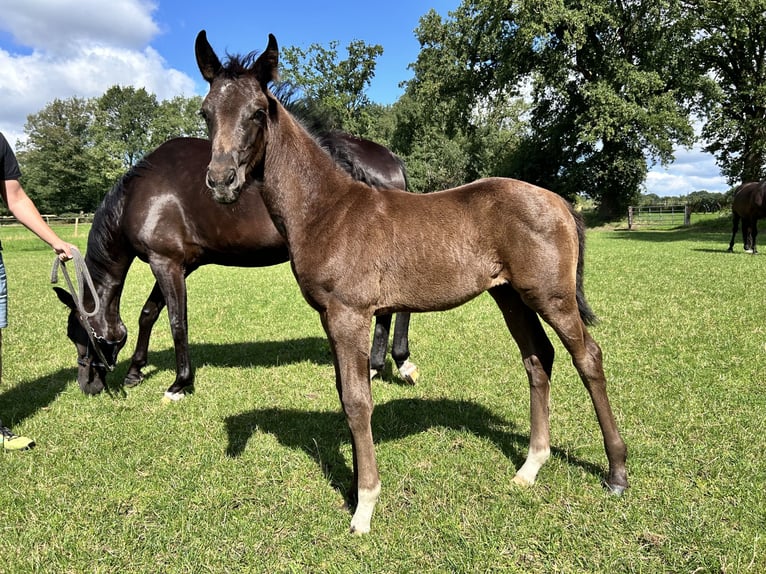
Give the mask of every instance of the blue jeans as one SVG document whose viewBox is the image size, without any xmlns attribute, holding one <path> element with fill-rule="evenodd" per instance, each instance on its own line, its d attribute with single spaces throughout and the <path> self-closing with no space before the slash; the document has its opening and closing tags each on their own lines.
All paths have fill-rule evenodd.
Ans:
<svg viewBox="0 0 766 574">
<path fill-rule="evenodd" d="M 4 328 L 7 327 L 7 298 L 8 300 L 6 274 L 1 251 L 0 252 L 0 328 Z"/>
</svg>

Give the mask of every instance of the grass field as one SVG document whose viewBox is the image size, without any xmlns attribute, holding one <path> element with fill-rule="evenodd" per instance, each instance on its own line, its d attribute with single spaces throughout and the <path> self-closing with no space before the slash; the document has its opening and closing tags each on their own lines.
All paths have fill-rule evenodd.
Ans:
<svg viewBox="0 0 766 574">
<path fill-rule="evenodd" d="M 373 425 L 383 490 L 368 537 L 349 536 L 350 513 L 342 506 L 352 477 L 349 435 L 336 394 L 329 351 L 316 314 L 303 301 L 287 265 L 258 270 L 205 267 L 189 278 L 191 351 L 196 370 L 196 392 L 177 404 L 163 405 L 160 398 L 173 379 L 173 351 L 165 314 L 154 332 L 147 380 L 137 388 L 86 398 L 76 385 L 74 348 L 65 336 L 66 311 L 48 285 L 52 253 L 20 228 L 0 229 L 11 290 L 11 324 L 4 332 L 0 418 L 39 443 L 32 452 L 0 454 L 0 572 L 161 572 L 165 573 L 230 572 L 766 572 L 766 390 L 765 255 L 727 254 L 728 224 L 715 222 L 683 230 L 630 232 L 601 229 L 588 232 L 585 292 L 602 321 L 591 331 L 604 350 L 611 402 L 629 449 L 628 468 L 632 488 L 621 498 L 610 497 L 600 485 L 606 462 L 593 409 L 565 351 L 557 340 L 551 405 L 553 454 L 532 489 L 515 488 L 509 481 L 526 454 L 528 435 L 528 388 L 519 356 L 491 299 L 485 295 L 454 311 L 412 317 L 411 346 L 422 375 L 417 387 L 408 387 L 391 375 L 375 383 Z M 138 312 L 153 282 L 147 266 L 137 262 L 128 277 L 121 310 L 130 335 L 113 380 L 122 381 L 134 342 Z M 64 227 L 61 233 L 84 248 L 83 229 L 77 239 Z"/>
</svg>

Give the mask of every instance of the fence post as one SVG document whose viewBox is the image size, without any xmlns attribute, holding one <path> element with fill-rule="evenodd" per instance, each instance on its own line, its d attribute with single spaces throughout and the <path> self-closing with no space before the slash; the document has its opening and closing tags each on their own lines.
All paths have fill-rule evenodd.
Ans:
<svg viewBox="0 0 766 574">
<path fill-rule="evenodd" d="M 633 206 L 629 206 L 628 209 L 628 229 L 630 230 L 632 229 L 633 217 Z"/>
<path fill-rule="evenodd" d="M 685 204 L 684 207 L 684 226 L 690 226 L 691 224 L 690 220 L 691 218 L 691 207 L 689 204 Z"/>
</svg>

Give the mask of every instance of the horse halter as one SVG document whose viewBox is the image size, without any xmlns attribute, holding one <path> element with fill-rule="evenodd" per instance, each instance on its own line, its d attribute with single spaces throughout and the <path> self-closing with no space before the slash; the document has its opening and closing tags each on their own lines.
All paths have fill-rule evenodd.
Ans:
<svg viewBox="0 0 766 574">
<path fill-rule="evenodd" d="M 78 357 L 78 365 L 85 367 L 100 367 L 113 371 L 116 365 L 116 356 L 128 335 L 124 335 L 120 341 L 110 341 L 98 335 L 87 319 L 97 314 L 100 308 L 100 303 L 91 277 L 80 251 L 74 247 L 72 249 L 76 278 L 79 285 L 86 285 L 91 292 L 94 302 L 94 309 L 89 312 L 85 310 L 83 302 L 83 292 L 77 290 L 69 276 L 65 263 L 56 257 L 53 264 L 51 275 L 51 283 L 56 284 L 58 280 L 58 270 L 60 266 L 77 309 L 76 318 L 87 334 L 89 341 L 84 357 Z M 112 361 L 107 360 L 102 350 L 100 342 L 114 348 Z M 87 361 L 90 357 L 89 351 L 92 346 L 100 362 Z"/>
<path fill-rule="evenodd" d="M 88 337 L 89 343 L 86 348 L 86 352 L 84 356 L 78 357 L 77 362 L 81 367 L 104 368 L 111 372 L 115 369 L 117 355 L 128 335 L 124 335 L 122 339 L 118 341 L 110 341 L 96 333 L 83 314 L 79 313 L 77 315 L 78 321 L 85 331 Z M 104 344 L 112 348 L 112 357 L 111 361 L 107 359 L 100 345 Z M 92 348 L 95 352 L 96 356 L 99 360 L 98 362 L 94 361 L 89 355 Z"/>
</svg>

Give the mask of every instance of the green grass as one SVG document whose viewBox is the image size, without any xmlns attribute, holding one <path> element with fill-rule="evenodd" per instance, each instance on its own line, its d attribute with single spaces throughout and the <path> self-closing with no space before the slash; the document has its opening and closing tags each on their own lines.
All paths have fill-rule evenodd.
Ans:
<svg viewBox="0 0 766 574">
<path fill-rule="evenodd" d="M 47 283 L 53 253 L 17 228 L 0 230 L 11 289 L 11 324 L 4 332 L 4 379 L 0 388 L 0 418 L 39 443 L 32 452 L 0 455 L 0 572 L 766 572 L 766 423 L 764 291 L 766 257 L 724 253 L 729 238 L 727 225 L 702 225 L 676 231 L 590 231 L 586 261 L 586 292 L 602 322 L 591 331 L 604 350 L 610 397 L 629 452 L 630 490 L 621 498 L 610 497 L 599 485 L 606 465 L 600 434 L 586 393 L 558 340 L 552 392 L 552 457 L 531 489 L 515 488 L 509 481 L 526 454 L 528 435 L 528 389 L 520 358 L 491 299 L 485 295 L 454 311 L 412 317 L 411 346 L 422 375 L 417 387 L 402 386 L 394 376 L 375 382 L 373 428 L 384 489 L 368 537 L 349 536 L 350 513 L 342 507 L 352 476 L 349 436 L 336 394 L 329 352 L 316 314 L 303 301 L 287 265 L 258 270 L 205 267 L 189 278 L 191 352 L 196 369 L 196 393 L 177 404 L 163 405 L 160 398 L 173 379 L 174 357 L 165 315 L 153 334 L 148 380 L 136 388 L 93 397 L 82 396 L 75 381 L 74 348 L 65 337 L 65 312 Z M 124 377 L 137 330 L 136 317 L 153 281 L 146 265 L 137 262 L 127 281 L 122 309 L 130 335 L 114 376 Z M 83 228 L 74 241 L 84 247 Z"/>
</svg>

